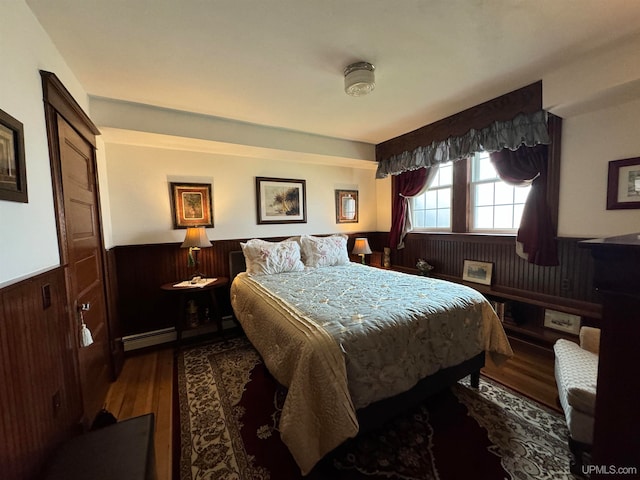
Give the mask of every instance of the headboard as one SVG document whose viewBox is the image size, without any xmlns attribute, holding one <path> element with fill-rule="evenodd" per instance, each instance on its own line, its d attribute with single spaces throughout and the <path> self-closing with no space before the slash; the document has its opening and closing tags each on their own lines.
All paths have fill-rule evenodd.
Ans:
<svg viewBox="0 0 640 480">
<path fill-rule="evenodd" d="M 237 274 L 246 271 L 246 265 L 244 255 L 240 249 L 239 251 L 229 251 L 229 264 L 230 284 Z"/>
</svg>

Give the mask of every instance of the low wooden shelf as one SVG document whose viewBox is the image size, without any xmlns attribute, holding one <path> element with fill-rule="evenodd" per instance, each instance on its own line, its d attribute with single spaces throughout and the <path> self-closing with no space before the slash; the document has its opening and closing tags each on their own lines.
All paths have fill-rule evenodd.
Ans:
<svg viewBox="0 0 640 480">
<path fill-rule="evenodd" d="M 456 276 L 437 274 L 430 275 L 435 278 L 465 285 L 478 291 L 489 299 L 511 303 L 518 313 L 514 318 L 503 323 L 507 335 L 546 348 L 550 350 L 557 339 L 562 338 L 577 340 L 577 336 L 572 334 L 559 331 L 544 327 L 544 309 L 549 309 L 580 316 L 584 325 L 598 325 L 602 317 L 602 305 L 583 301 L 514 289 L 506 287 L 496 287 L 465 281 Z M 412 274 L 418 274 L 418 270 L 414 268 L 393 266 L 394 270 Z"/>
</svg>

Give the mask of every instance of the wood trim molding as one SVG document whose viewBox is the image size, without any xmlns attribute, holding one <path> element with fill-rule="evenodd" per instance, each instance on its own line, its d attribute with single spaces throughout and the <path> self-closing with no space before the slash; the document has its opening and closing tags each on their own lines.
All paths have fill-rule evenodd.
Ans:
<svg viewBox="0 0 640 480">
<path fill-rule="evenodd" d="M 40 72 L 42 81 L 44 102 L 49 105 L 67 120 L 68 123 L 74 126 L 84 139 L 96 147 L 95 136 L 100 135 L 100 131 L 98 129 L 88 116 L 78 104 L 73 97 L 54 73 L 41 70 Z"/>
<path fill-rule="evenodd" d="M 469 231 L 469 214 L 468 216 L 470 201 L 470 186 L 467 180 L 470 176 L 470 160 L 466 158 L 453 163 L 453 187 L 452 196 L 452 232 L 463 233 Z"/>
<path fill-rule="evenodd" d="M 435 141 L 441 141 L 453 136 L 461 136 L 471 129 L 479 129 L 484 128 L 496 121 L 504 121 L 512 119 L 520 113 L 533 113 L 542 109 L 542 80 L 483 103 L 410 132 L 381 143 L 376 146 L 376 160 L 379 161 L 407 151 L 412 151 L 421 146 L 428 145 Z"/>
</svg>

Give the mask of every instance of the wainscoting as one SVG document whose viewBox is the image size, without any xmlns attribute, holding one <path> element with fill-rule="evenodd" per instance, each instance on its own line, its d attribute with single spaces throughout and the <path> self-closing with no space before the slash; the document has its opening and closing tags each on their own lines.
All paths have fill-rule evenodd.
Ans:
<svg viewBox="0 0 640 480">
<path fill-rule="evenodd" d="M 187 249 L 180 249 L 180 242 L 170 244 L 155 244 L 115 247 L 113 251 L 115 256 L 119 302 L 118 307 L 121 328 L 123 336 L 129 336 L 157 331 L 161 332 L 173 327 L 179 315 L 176 302 L 159 287 L 166 283 L 175 282 L 189 278 L 192 269 L 187 267 Z M 229 277 L 229 252 L 241 250 L 240 243 L 249 239 L 213 240 L 213 247 L 201 249 L 199 256 L 199 271 L 210 277 Z M 232 314 L 228 291 L 224 295 L 220 295 L 222 314 L 227 317 Z M 348 246 L 352 248 L 355 237 L 369 234 L 350 234 Z M 278 241 L 287 237 L 265 238 L 270 241 Z"/>
<path fill-rule="evenodd" d="M 40 470 L 60 442 L 81 430 L 82 405 L 74 347 L 76 326 L 71 324 L 65 309 L 66 297 L 62 267 L 0 289 L 0 402 L 2 414 L 0 470 L 2 478 L 8 480 L 37 478 Z M 538 267 L 530 265 L 515 255 L 513 237 L 451 235 L 427 235 L 414 233 L 407 237 L 405 250 L 391 252 L 394 267 L 415 272 L 416 259 L 424 258 L 434 265 L 436 275 L 460 281 L 464 259 L 494 262 L 492 290 L 521 297 L 539 306 L 560 305 L 582 312 L 593 322 L 598 323 L 601 299 L 593 287 L 594 267 L 590 251 L 577 246 L 580 239 L 559 238 L 560 265 L 556 267 Z M 118 340 L 121 336 L 171 330 L 178 315 L 175 304 L 160 289 L 160 285 L 189 277 L 185 251 L 178 243 L 116 247 L 107 252 L 107 283 L 110 317 L 119 320 L 111 323 L 112 349 L 117 373 L 120 354 Z M 211 276 L 229 276 L 228 252 L 240 249 L 241 239 L 213 241 L 213 247 L 202 250 L 200 270 Z M 357 236 L 367 236 L 374 252 L 382 251 L 387 241 L 387 232 L 369 232 L 350 235 L 349 250 Z M 222 306 L 224 316 L 232 314 L 229 300 L 226 294 Z"/>
<path fill-rule="evenodd" d="M 65 311 L 66 298 L 63 270 L 58 268 L 0 290 L 0 403 L 2 410 L 0 476 L 5 480 L 12 480 L 37 478 L 41 468 L 61 441 L 80 431 L 80 422 L 82 415 L 82 404 L 74 348 L 75 340 L 72 336 L 77 330 L 70 328 Z"/>
<path fill-rule="evenodd" d="M 530 264 L 516 255 L 514 238 L 510 236 L 443 234 L 427 234 L 413 233 L 406 236 L 404 249 L 392 252 L 392 264 L 407 267 L 415 267 L 417 258 L 424 258 L 435 267 L 435 274 L 461 279 L 464 260 L 472 260 L 494 263 L 492 288 L 512 291 L 527 292 L 532 296 L 547 297 L 590 303 L 600 303 L 593 285 L 594 266 L 588 250 L 577 245 L 583 238 L 558 238 L 559 267 L 541 267 Z"/>
<path fill-rule="evenodd" d="M 405 250 L 392 251 L 392 265 L 412 272 L 418 258 L 425 258 L 435 266 L 435 273 L 444 278 L 461 279 L 464 259 L 494 262 L 493 288 L 499 291 L 522 296 L 540 304 L 565 305 L 585 314 L 593 320 L 599 318 L 599 301 L 593 287 L 593 262 L 588 251 L 577 246 L 580 239 L 559 238 L 560 265 L 556 267 L 538 267 L 527 263 L 516 255 L 513 237 L 473 235 L 442 235 L 408 234 Z M 162 284 L 188 278 L 187 253 L 178 243 L 115 247 L 113 251 L 117 273 L 118 312 L 123 336 L 128 336 L 172 328 L 178 315 L 174 301 L 159 288 Z M 210 277 L 229 276 L 228 252 L 240 249 L 240 243 L 248 239 L 214 240 L 213 247 L 200 250 L 200 270 Z M 381 252 L 387 243 L 387 233 L 379 232 L 351 234 L 347 248 L 352 249 L 355 236 L 367 236 L 373 251 Z M 227 294 L 222 305 L 223 315 L 232 314 Z M 266 239 L 277 242 L 285 237 Z"/>
</svg>

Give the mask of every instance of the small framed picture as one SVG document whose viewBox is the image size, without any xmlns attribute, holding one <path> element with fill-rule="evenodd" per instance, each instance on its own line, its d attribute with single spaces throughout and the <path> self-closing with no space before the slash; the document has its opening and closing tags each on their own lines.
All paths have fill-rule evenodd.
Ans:
<svg viewBox="0 0 640 480">
<path fill-rule="evenodd" d="M 463 276 L 463 280 L 486 285 L 491 285 L 493 264 L 489 262 L 484 262 L 468 260 L 464 260 Z"/>
<path fill-rule="evenodd" d="M 358 190 L 335 190 L 336 221 L 336 223 L 358 223 Z"/>
<path fill-rule="evenodd" d="M 545 309 L 544 326 L 548 328 L 568 333 L 578 335 L 581 327 L 581 317 L 577 315 L 562 312 L 548 309 Z"/>
<path fill-rule="evenodd" d="M 640 157 L 624 159 L 609 162 L 608 175 L 607 202 L 607 210 L 622 209 L 636 209 L 640 208 Z"/>
<path fill-rule="evenodd" d="M 170 183 L 172 215 L 173 219 L 174 229 L 203 226 L 206 228 L 213 228 L 214 224 L 213 222 L 211 184 L 185 183 Z"/>
<path fill-rule="evenodd" d="M 256 190 L 257 224 L 266 224 L 306 223 L 306 180 L 301 180 L 260 177 L 256 177 Z"/>
<path fill-rule="evenodd" d="M 5 200 L 24 203 L 28 203 L 26 171 L 23 124 L 5 112 L 0 109 L 0 200 Z"/>
</svg>

